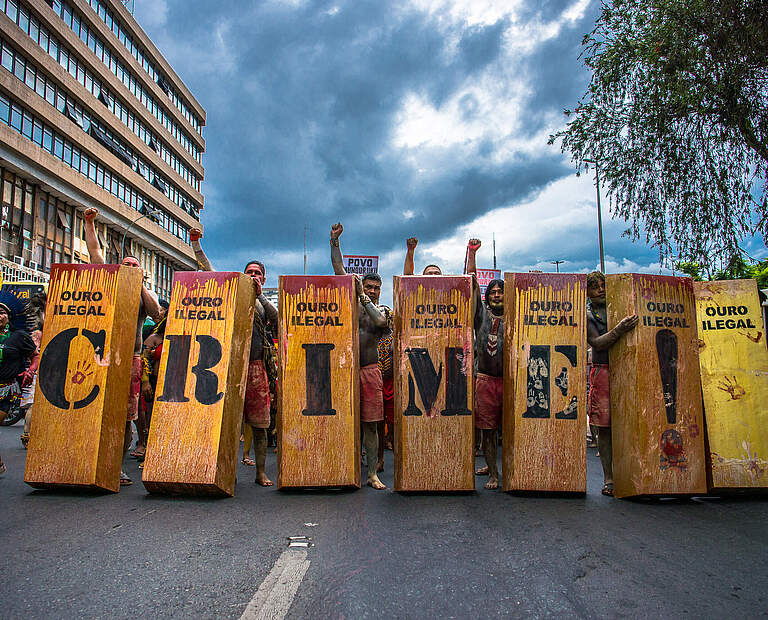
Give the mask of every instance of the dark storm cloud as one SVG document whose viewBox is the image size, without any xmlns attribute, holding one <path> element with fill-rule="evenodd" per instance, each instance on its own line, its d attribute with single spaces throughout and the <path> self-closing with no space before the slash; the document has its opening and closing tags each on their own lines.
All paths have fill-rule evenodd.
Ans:
<svg viewBox="0 0 768 620">
<path fill-rule="evenodd" d="M 446 13 L 426 14 L 406 3 L 354 0 L 344 2 L 258 3 L 169 0 L 163 28 L 150 34 L 207 111 L 203 223 L 206 227 L 205 245 L 219 268 L 239 268 L 243 254 L 276 255 L 301 249 L 304 225 L 310 226 L 312 253 L 327 254 L 327 229 L 340 218 L 354 234 L 354 249 L 383 255 L 413 233 L 428 241 L 450 236 L 456 228 L 497 207 L 528 200 L 553 181 L 572 173 L 557 150 L 543 143 L 537 155 L 498 155 L 495 141 L 483 138 L 471 147 L 441 154 L 439 171 L 423 179 L 392 145 L 392 135 L 406 95 L 415 94 L 439 110 L 460 93 L 467 82 L 498 71 L 499 80 L 506 80 L 505 36 L 511 23 L 505 18 L 489 25 L 469 25 L 444 19 Z M 532 90 L 520 125 L 528 135 L 541 128 L 547 114 L 572 104 L 586 82 L 577 60 L 581 36 L 591 27 L 588 18 L 565 27 L 561 35 L 536 47 L 519 68 Z M 482 107 L 474 94 L 465 94 L 458 100 L 458 113 L 465 122 L 476 119 Z M 549 13 L 541 9 L 524 13 L 524 18 L 540 22 Z M 556 18 L 566 4 L 552 3 L 548 18 Z M 330 267 L 318 260 L 313 268 L 321 273 Z M 299 265 L 280 265 L 297 272 Z"/>
</svg>

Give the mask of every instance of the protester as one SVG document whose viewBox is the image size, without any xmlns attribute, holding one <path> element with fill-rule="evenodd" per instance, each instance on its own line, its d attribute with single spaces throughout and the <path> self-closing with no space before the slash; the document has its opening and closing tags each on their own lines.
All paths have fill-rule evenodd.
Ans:
<svg viewBox="0 0 768 620">
<path fill-rule="evenodd" d="M 19 401 L 22 387 L 19 377 L 25 369 L 26 364 L 36 351 L 37 347 L 28 333 L 23 329 L 24 319 L 17 304 L 21 305 L 16 298 L 9 295 L 0 302 L 0 423 L 13 406 Z M 6 467 L 0 456 L 0 475 L 6 471 Z M 26 374 L 23 381 L 26 385 L 32 379 Z M 15 305 L 12 300 L 17 300 Z"/>
<path fill-rule="evenodd" d="M 363 281 L 356 275 L 355 280 L 359 304 L 360 396 L 360 417 L 367 462 L 367 484 L 378 491 L 387 488 L 379 479 L 377 473 L 380 458 L 383 466 L 383 451 L 379 456 L 378 424 L 384 420 L 384 408 L 383 379 L 378 363 L 378 344 L 387 331 L 389 323 L 388 317 L 382 307 L 377 306 L 381 290 L 381 277 L 377 274 L 365 274 Z M 332 226 L 330 234 L 331 260 L 336 275 L 346 275 L 342 257 L 339 239 L 344 229 L 340 222 Z"/>
<path fill-rule="evenodd" d="M 47 294 L 43 292 L 32 295 L 26 309 L 28 329 L 37 348 L 37 352 L 32 359 L 29 366 L 25 372 L 28 376 L 29 384 L 22 388 L 20 407 L 25 410 L 24 430 L 19 438 L 24 448 L 28 446 L 33 404 L 37 378 L 37 372 L 39 361 L 39 350 L 42 339 L 42 331 L 45 315 L 45 307 L 47 299 Z"/>
<path fill-rule="evenodd" d="M 131 373 L 130 387 L 123 447 L 123 459 L 130 448 L 132 437 L 131 422 L 137 420 L 138 416 L 142 368 L 141 356 L 143 345 L 142 331 L 147 314 L 157 324 L 161 319 L 161 311 L 157 299 L 146 287 L 142 285 Z M 91 264 L 105 264 L 95 229 L 94 222 L 98 214 L 98 209 L 90 208 L 84 212 L 84 222 L 85 238 Z M 138 259 L 130 255 L 123 255 L 120 265 L 141 269 Z M 120 476 L 120 485 L 125 486 L 132 484 L 132 479 L 122 470 Z"/>
<path fill-rule="evenodd" d="M 497 431 L 501 418 L 503 403 L 503 336 L 504 280 L 494 279 L 487 285 L 484 301 L 481 297 L 477 280 L 473 278 L 473 286 L 475 298 L 475 314 L 474 318 L 476 375 L 475 380 L 475 427 L 480 430 L 482 449 L 487 465 L 477 471 L 476 475 L 489 475 L 489 481 L 484 485 L 486 489 L 497 489 L 499 485 L 499 476 L 497 462 Z M 479 239 L 470 239 L 467 248 L 467 273 L 476 276 L 476 252 L 482 245 Z"/>
<path fill-rule="evenodd" d="M 592 365 L 590 370 L 589 415 L 591 424 L 597 427 L 598 449 L 604 474 L 603 495 L 612 496 L 614 486 L 613 482 L 609 374 L 609 349 L 625 334 L 631 331 L 638 323 L 637 315 L 626 316 L 611 330 L 607 330 L 607 312 L 605 292 L 605 275 L 598 271 L 593 271 L 587 277 L 587 296 L 590 302 L 587 309 L 587 341 L 592 350 Z"/>
<path fill-rule="evenodd" d="M 256 291 L 256 296 L 246 388 L 244 407 L 244 420 L 252 428 L 256 468 L 256 484 L 263 486 L 272 486 L 273 482 L 267 477 L 265 470 L 267 446 L 267 434 L 270 424 L 270 384 L 275 380 L 277 373 L 272 344 L 268 334 L 269 325 L 277 325 L 277 311 L 261 291 L 266 278 L 265 264 L 257 260 L 251 260 L 245 265 L 244 273 L 252 278 Z M 190 232 L 190 239 L 199 267 L 204 270 L 213 271 L 212 267 L 200 244 L 202 232 L 194 227 Z"/>
</svg>

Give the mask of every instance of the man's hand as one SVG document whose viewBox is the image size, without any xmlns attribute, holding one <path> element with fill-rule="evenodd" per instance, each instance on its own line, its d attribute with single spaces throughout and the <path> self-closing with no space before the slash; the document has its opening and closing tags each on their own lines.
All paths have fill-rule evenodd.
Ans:
<svg viewBox="0 0 768 620">
<path fill-rule="evenodd" d="M 262 294 L 262 286 L 260 282 L 255 279 L 252 279 L 253 283 L 254 283 L 256 296 L 257 298 L 261 296 Z"/>
<path fill-rule="evenodd" d="M 331 239 L 338 239 L 341 235 L 343 231 L 343 225 L 339 222 L 331 227 L 330 235 Z"/>
<path fill-rule="evenodd" d="M 93 222 L 99 213 L 97 209 L 92 207 L 85 210 L 84 214 L 84 218 L 86 222 Z"/>
<path fill-rule="evenodd" d="M 413 237 L 406 239 L 406 245 L 408 250 L 414 250 L 416 247 L 418 243 L 418 239 L 414 237 Z"/>
<path fill-rule="evenodd" d="M 477 252 L 477 251 L 481 246 L 481 242 L 480 240 L 475 238 L 471 238 L 468 243 L 468 250 L 471 252 Z"/>
<path fill-rule="evenodd" d="M 617 331 L 621 334 L 625 334 L 629 332 L 635 328 L 639 320 L 637 315 L 631 315 L 626 317 L 625 317 L 620 321 L 616 327 Z"/>
<path fill-rule="evenodd" d="M 362 295 L 364 294 L 364 290 L 362 281 L 359 275 L 355 274 L 354 276 L 355 284 L 356 294 L 358 298 Z"/>
<path fill-rule="evenodd" d="M 35 376 L 35 372 L 31 371 L 27 369 L 20 375 L 21 381 L 21 387 L 24 388 L 28 387 L 32 382 Z"/>
<path fill-rule="evenodd" d="M 189 229 L 189 236 L 190 242 L 198 241 L 203 235 L 202 231 L 198 228 L 194 227 Z"/>
</svg>

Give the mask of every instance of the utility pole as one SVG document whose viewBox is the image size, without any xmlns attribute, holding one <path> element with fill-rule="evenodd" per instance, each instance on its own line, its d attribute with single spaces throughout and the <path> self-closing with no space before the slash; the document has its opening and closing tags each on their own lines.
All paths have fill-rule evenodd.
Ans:
<svg viewBox="0 0 768 620">
<path fill-rule="evenodd" d="M 493 233 L 493 267 L 494 271 L 497 267 L 496 256 L 496 250 L 495 233 Z"/>
<path fill-rule="evenodd" d="M 598 226 L 599 252 L 601 269 L 601 273 L 605 274 L 604 249 L 603 248 L 603 237 L 601 213 L 600 193 L 599 174 L 599 169 L 597 160 L 587 159 L 583 159 L 584 162 L 593 164 L 595 168 L 595 180 L 597 191 L 597 204 Z"/>
<path fill-rule="evenodd" d="M 553 264 L 555 264 L 557 273 L 559 273 L 559 265 L 567 261 L 561 260 L 555 260 L 550 262 Z"/>
<path fill-rule="evenodd" d="M 306 275 L 307 271 L 307 236 L 309 228 L 308 225 L 305 225 L 304 228 L 304 275 Z"/>
</svg>

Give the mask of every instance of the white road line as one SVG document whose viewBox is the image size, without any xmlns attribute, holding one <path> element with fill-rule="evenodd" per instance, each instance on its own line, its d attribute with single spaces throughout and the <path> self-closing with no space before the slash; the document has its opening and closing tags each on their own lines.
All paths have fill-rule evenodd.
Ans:
<svg viewBox="0 0 768 620">
<path fill-rule="evenodd" d="M 241 616 L 241 620 L 282 620 L 289 611 L 298 589 L 309 567 L 310 562 L 307 558 L 307 551 L 302 549 L 286 549 L 278 559 L 270 572 L 264 580 Z"/>
</svg>

